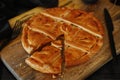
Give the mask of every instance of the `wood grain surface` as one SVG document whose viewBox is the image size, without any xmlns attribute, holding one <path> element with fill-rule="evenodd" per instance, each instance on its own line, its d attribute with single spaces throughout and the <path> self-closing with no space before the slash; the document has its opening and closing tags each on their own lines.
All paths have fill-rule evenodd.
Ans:
<svg viewBox="0 0 120 80">
<path fill-rule="evenodd" d="M 102 66 L 112 59 L 112 57 L 109 45 L 109 41 L 108 39 L 106 27 L 104 23 L 104 17 L 103 12 L 104 8 L 107 8 L 109 11 L 112 17 L 114 25 L 115 30 L 114 31 L 114 36 L 115 44 L 117 52 L 118 53 L 120 53 L 120 16 L 119 18 L 120 12 L 120 7 L 118 6 L 116 6 L 110 3 L 109 0 L 99 0 L 99 2 L 97 4 L 93 5 L 86 5 L 79 0 L 73 0 L 68 4 L 65 6 L 70 7 L 83 10 L 90 12 L 91 12 L 100 20 L 104 27 L 105 31 L 104 40 L 104 44 L 101 49 L 91 60 L 86 63 L 81 65 L 68 68 L 65 69 L 64 80 L 85 80 L 85 78 L 86 78 L 97 70 Z M 27 65 L 24 60 L 28 57 L 30 56 L 26 53 L 21 44 L 21 39 L 20 41 L 21 36 L 18 37 L 18 38 L 13 41 L 0 52 L 2 60 L 7 67 L 17 79 L 18 80 L 58 80 L 57 78 L 53 79 L 51 75 L 45 74 L 39 72 L 34 70 Z M 17 20 L 27 15 L 31 14 L 35 14 L 42 10 L 43 8 L 38 7 L 31 10 L 20 15 L 9 20 L 11 27 L 13 27 L 16 20 Z M 64 5 L 64 3 L 61 4 Z M 59 0 L 61 1 L 63 0 Z"/>
</svg>

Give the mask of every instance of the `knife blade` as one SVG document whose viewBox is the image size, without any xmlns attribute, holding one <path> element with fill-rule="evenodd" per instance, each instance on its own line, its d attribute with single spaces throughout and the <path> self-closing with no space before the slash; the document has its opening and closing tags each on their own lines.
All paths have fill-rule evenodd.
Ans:
<svg viewBox="0 0 120 80">
<path fill-rule="evenodd" d="M 114 28 L 113 24 L 112 19 L 108 10 L 105 8 L 104 10 L 104 14 L 106 26 L 108 31 L 108 35 L 110 47 L 111 49 L 111 53 L 114 61 L 117 61 L 117 55 L 115 45 L 113 34 Z"/>
</svg>

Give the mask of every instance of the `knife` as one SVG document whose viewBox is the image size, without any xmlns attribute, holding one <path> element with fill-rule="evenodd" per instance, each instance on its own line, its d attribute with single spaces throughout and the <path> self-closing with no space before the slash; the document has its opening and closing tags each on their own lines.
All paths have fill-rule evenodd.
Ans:
<svg viewBox="0 0 120 80">
<path fill-rule="evenodd" d="M 106 26 L 108 31 L 108 35 L 109 41 L 110 46 L 113 59 L 116 63 L 117 60 L 117 57 L 115 45 L 114 40 L 113 34 L 114 28 L 111 17 L 107 9 L 105 7 L 104 12 L 104 14 Z"/>
</svg>

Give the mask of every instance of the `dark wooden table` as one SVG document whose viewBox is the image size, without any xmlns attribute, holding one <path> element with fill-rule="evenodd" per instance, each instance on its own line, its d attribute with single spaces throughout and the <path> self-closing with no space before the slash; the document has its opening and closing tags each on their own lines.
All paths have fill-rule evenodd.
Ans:
<svg viewBox="0 0 120 80">
<path fill-rule="evenodd" d="M 6 67 L 2 62 L 0 59 L 0 80 L 16 80 L 16 79 Z"/>
</svg>

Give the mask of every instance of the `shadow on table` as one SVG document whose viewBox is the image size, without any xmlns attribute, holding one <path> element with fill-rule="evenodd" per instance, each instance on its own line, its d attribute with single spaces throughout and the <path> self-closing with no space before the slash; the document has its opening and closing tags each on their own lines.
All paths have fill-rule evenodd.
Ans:
<svg viewBox="0 0 120 80">
<path fill-rule="evenodd" d="M 0 80 L 16 80 L 14 77 L 5 66 L 0 59 Z"/>
<path fill-rule="evenodd" d="M 112 60 L 106 64 L 93 74 L 85 80 L 120 80 L 120 55 L 116 58 L 118 59 L 118 63 L 116 64 L 115 65 L 113 60 Z"/>
</svg>

